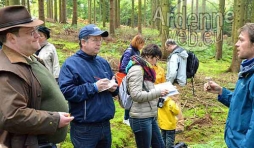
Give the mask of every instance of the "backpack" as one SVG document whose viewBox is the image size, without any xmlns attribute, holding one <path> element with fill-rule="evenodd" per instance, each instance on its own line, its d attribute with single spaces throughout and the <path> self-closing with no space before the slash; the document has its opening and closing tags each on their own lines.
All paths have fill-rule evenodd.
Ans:
<svg viewBox="0 0 254 148">
<path fill-rule="evenodd" d="M 186 71 L 186 75 L 187 79 L 190 78 L 191 78 L 192 87 L 193 95 L 195 95 L 194 90 L 194 84 L 193 80 L 196 73 L 198 69 L 199 65 L 199 61 L 195 54 L 191 51 L 187 51 L 188 56 L 187 60 Z M 179 53 L 183 51 L 185 49 L 181 48 L 181 49 L 183 49 L 178 52 L 175 53 Z M 179 64 L 178 65 L 179 67 Z"/>
<path fill-rule="evenodd" d="M 118 98 L 119 103 L 121 107 L 127 110 L 129 110 L 131 108 L 133 101 L 129 93 L 127 83 L 127 76 L 125 76 L 122 80 L 122 81 L 119 87 Z M 145 91 L 149 92 L 149 91 L 146 87 L 144 83 L 144 80 L 142 86 Z"/>
<path fill-rule="evenodd" d="M 121 72 L 120 69 L 122 62 L 124 56 L 123 55 L 125 54 L 123 54 L 120 59 L 120 61 L 118 67 L 118 71 Z M 125 49 L 123 53 L 125 53 L 125 51 L 130 50 L 131 51 L 131 55 L 134 55 L 134 52 L 132 48 L 128 47 L 129 48 Z"/>
<path fill-rule="evenodd" d="M 118 100 L 121 107 L 128 110 L 130 109 L 133 102 L 127 88 L 128 88 L 127 85 L 127 76 L 125 76 L 122 80 L 122 81 L 119 87 Z"/>
<path fill-rule="evenodd" d="M 187 62 L 186 70 L 186 74 L 187 78 L 194 78 L 195 75 L 198 69 L 199 65 L 199 61 L 198 59 L 192 51 L 187 51 L 188 55 Z"/>
</svg>

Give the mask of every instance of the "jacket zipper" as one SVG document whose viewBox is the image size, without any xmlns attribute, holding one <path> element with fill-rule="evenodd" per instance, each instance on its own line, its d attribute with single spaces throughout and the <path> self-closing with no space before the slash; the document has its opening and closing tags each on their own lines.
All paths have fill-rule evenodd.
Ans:
<svg viewBox="0 0 254 148">
<path fill-rule="evenodd" d="M 87 114 L 86 109 L 86 99 L 84 102 L 84 120 L 86 120 L 86 112 Z"/>
</svg>

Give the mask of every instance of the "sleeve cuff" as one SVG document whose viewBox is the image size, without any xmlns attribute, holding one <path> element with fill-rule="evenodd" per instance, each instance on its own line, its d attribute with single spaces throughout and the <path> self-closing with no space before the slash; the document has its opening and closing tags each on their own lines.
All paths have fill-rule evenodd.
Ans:
<svg viewBox="0 0 254 148">
<path fill-rule="evenodd" d="M 96 83 L 93 83 L 94 88 L 98 93 L 98 89 Z"/>
</svg>

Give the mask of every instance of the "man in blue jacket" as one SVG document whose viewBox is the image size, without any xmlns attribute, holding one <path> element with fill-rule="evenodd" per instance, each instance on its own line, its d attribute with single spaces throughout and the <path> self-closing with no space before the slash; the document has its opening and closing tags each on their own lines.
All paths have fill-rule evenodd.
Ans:
<svg viewBox="0 0 254 148">
<path fill-rule="evenodd" d="M 218 100 L 226 106 L 229 107 L 228 117 L 226 122 L 225 133 L 224 137 L 226 143 L 229 148 L 253 148 L 254 146 L 254 102 L 254 42 L 254 23 L 248 23 L 239 29 L 240 33 L 238 40 L 236 44 L 238 57 L 245 60 L 241 64 L 238 81 L 236 84 L 235 90 L 232 92 L 225 88 L 223 88 L 219 85 L 212 81 L 210 81 L 204 85 L 204 90 L 213 93 L 218 94 Z"/>
<path fill-rule="evenodd" d="M 112 139 L 111 137 L 110 120 L 114 117 L 115 109 L 113 99 L 118 93 L 118 86 L 115 82 L 115 77 L 108 62 L 97 54 L 99 53 L 102 40 L 102 37 L 108 37 L 108 31 L 101 31 L 98 27 L 93 24 L 89 24 L 81 29 L 79 36 L 79 40 L 80 50 L 66 60 L 61 69 L 59 77 L 59 85 L 61 90 L 69 104 L 69 112 L 74 118 L 73 122 L 71 122 L 71 128 L 70 132 L 71 140 L 75 148 L 93 148 L 97 147 L 110 148 Z"/>
</svg>

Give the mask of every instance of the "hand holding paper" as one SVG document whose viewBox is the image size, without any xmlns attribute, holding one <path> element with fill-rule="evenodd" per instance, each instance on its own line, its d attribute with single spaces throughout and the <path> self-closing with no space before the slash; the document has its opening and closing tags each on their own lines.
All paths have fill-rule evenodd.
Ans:
<svg viewBox="0 0 254 148">
<path fill-rule="evenodd" d="M 167 89 L 169 91 L 167 95 L 166 93 L 166 96 L 163 96 L 166 98 L 173 95 L 179 94 L 179 93 L 175 86 L 173 86 L 171 82 L 166 82 L 164 83 L 156 84 L 155 87 L 157 89 L 161 89 L 162 90 Z"/>
<path fill-rule="evenodd" d="M 118 85 L 115 81 L 115 76 L 113 76 L 108 85 L 109 89 L 108 87 L 108 91 L 113 92 L 117 89 Z"/>
</svg>

